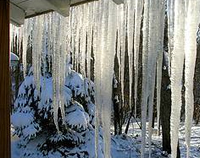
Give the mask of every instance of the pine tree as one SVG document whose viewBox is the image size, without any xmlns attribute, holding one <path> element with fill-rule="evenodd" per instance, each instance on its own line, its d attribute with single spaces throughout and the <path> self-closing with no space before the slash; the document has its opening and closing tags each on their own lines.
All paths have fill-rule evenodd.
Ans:
<svg viewBox="0 0 200 158">
<path fill-rule="evenodd" d="M 93 82 L 85 78 L 81 75 L 74 71 L 70 71 L 66 79 L 65 85 L 63 85 L 64 89 L 65 107 L 65 118 L 62 118 L 60 108 L 58 112 L 58 117 L 59 131 L 57 131 L 53 118 L 52 95 L 52 78 L 50 73 L 46 73 L 45 75 L 41 76 L 41 85 L 40 92 L 37 91 L 36 86 L 34 80 L 32 69 L 31 68 L 27 76 L 26 76 L 19 89 L 18 95 L 15 101 L 13 113 L 11 117 L 11 122 L 15 129 L 14 133 L 19 137 L 19 142 L 18 147 L 22 149 L 23 153 L 19 154 L 23 157 L 38 157 L 49 156 L 49 154 L 59 155 L 58 157 L 64 156 L 65 157 L 71 156 L 84 157 L 90 157 L 86 147 L 84 150 L 84 144 L 89 142 L 94 136 L 94 113 L 95 109 L 94 102 L 94 87 Z M 37 148 L 38 153 L 35 153 L 35 150 L 31 150 L 33 146 Z"/>
</svg>

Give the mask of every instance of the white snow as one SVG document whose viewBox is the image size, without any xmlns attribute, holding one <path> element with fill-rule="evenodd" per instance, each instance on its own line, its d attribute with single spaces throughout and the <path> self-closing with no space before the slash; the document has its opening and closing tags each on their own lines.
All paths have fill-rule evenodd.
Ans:
<svg viewBox="0 0 200 158">
<path fill-rule="evenodd" d="M 33 123 L 34 118 L 33 120 L 33 115 L 30 113 L 16 112 L 18 113 L 14 113 L 11 117 L 11 121 L 14 126 L 18 127 L 31 124 L 32 121 Z"/>
<path fill-rule="evenodd" d="M 76 127 L 77 128 L 81 128 L 85 129 L 88 128 L 89 121 L 89 117 L 87 113 L 85 112 L 84 111 L 83 106 L 76 102 L 73 106 L 68 108 L 66 112 L 67 114 L 65 120 L 68 125 L 72 126 L 72 128 Z"/>
<path fill-rule="evenodd" d="M 11 52 L 10 55 L 10 60 L 13 61 L 19 61 L 19 57 L 15 54 Z"/>
</svg>

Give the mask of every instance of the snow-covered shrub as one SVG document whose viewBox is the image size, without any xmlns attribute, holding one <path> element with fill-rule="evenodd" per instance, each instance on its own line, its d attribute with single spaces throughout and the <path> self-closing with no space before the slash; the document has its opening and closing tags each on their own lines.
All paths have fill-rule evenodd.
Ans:
<svg viewBox="0 0 200 158">
<path fill-rule="evenodd" d="M 58 132 L 54 123 L 53 114 L 52 97 L 53 93 L 52 86 L 52 78 L 50 74 L 49 75 L 41 76 L 41 84 L 40 92 L 37 91 L 33 75 L 31 68 L 29 74 L 25 78 L 19 89 L 18 96 L 15 101 L 13 113 L 11 117 L 11 122 L 15 129 L 14 134 L 19 137 L 19 148 L 24 149 L 22 153 L 20 153 L 21 157 L 38 157 L 47 156 L 52 153 L 56 154 L 60 154 L 60 157 L 64 156 L 69 157 L 89 157 L 89 154 L 87 150 L 82 149 L 79 152 L 78 149 L 86 143 L 88 132 L 94 132 L 94 113 L 95 109 L 94 104 L 94 87 L 93 83 L 89 80 L 82 77 L 83 76 L 74 71 L 70 71 L 70 72 L 66 78 L 66 81 L 64 86 L 65 108 L 65 118 L 61 118 L 61 111 L 59 108 L 58 114 L 58 118 L 59 130 Z M 33 151 L 31 146 L 36 146 L 38 153 L 35 153 L 36 150 Z M 76 152 L 73 150 L 78 150 Z"/>
</svg>

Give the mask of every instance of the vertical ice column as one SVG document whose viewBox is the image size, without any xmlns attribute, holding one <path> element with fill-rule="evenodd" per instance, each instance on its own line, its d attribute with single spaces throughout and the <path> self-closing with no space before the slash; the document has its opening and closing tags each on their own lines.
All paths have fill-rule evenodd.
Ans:
<svg viewBox="0 0 200 158">
<path fill-rule="evenodd" d="M 31 24 L 30 25 L 31 21 L 29 20 L 25 20 L 23 27 L 23 53 L 22 58 L 23 66 L 24 78 L 26 75 L 27 67 L 27 63 L 26 59 L 27 51 L 28 38 L 30 34 L 29 32 L 31 31 L 29 27 Z"/>
<path fill-rule="evenodd" d="M 112 95 L 112 86 L 114 66 L 115 43 L 116 39 L 115 18 L 116 14 L 115 10 L 116 8 L 113 2 L 105 0 L 101 0 L 100 2 L 99 0 L 99 6 L 97 11 L 98 17 L 99 15 L 98 20 L 95 25 L 98 31 L 94 31 L 94 36 L 95 34 L 98 36 L 94 37 L 95 63 L 95 75 L 96 95 L 96 130 L 95 135 L 96 133 L 95 154 L 97 158 L 98 156 L 98 130 L 99 120 L 97 117 L 100 113 L 98 112 L 101 111 L 101 118 L 103 127 L 104 149 L 104 154 L 105 158 L 110 158 L 110 125 L 111 107 L 112 103 L 111 99 Z M 109 59 L 109 62 L 106 61 Z"/>
<path fill-rule="evenodd" d="M 90 80 L 91 76 L 91 73 L 90 75 L 91 69 L 90 67 L 91 63 L 91 59 L 92 43 L 92 35 L 93 31 L 94 17 L 94 8 L 92 6 L 94 5 L 90 3 L 88 5 L 87 21 L 87 76 Z"/>
<path fill-rule="evenodd" d="M 160 10 L 159 16 L 160 14 L 159 21 L 159 30 L 158 28 L 159 33 L 158 40 L 159 38 L 158 43 L 158 51 L 157 66 L 156 64 L 157 68 L 157 73 L 156 78 L 157 76 L 156 83 L 157 81 L 156 85 L 157 101 L 156 100 L 157 106 L 157 122 L 158 130 L 157 134 L 159 135 L 160 131 L 159 132 L 160 128 L 159 129 L 160 125 L 160 105 L 161 89 L 162 74 L 162 70 L 163 54 L 163 47 L 164 35 L 165 19 L 165 8 L 164 4 L 165 4 L 164 0 L 160 0 L 162 1 L 159 1 L 160 5 L 161 5 Z"/>
<path fill-rule="evenodd" d="M 143 4 L 143 0 L 138 0 L 136 1 L 135 18 L 135 23 L 134 40 L 134 100 L 135 110 L 134 114 L 136 118 L 137 116 L 137 97 L 138 81 L 138 63 L 140 42 L 141 23 L 142 17 Z"/>
<path fill-rule="evenodd" d="M 125 54 L 126 48 L 125 44 L 126 36 L 126 5 L 121 4 L 119 7 L 120 7 L 120 17 L 119 15 L 120 21 L 119 32 L 118 37 L 119 35 L 120 51 L 120 76 L 121 90 L 122 106 L 124 106 L 124 76 L 125 60 Z"/>
<path fill-rule="evenodd" d="M 149 146 L 149 157 L 151 157 L 151 150 L 152 128 L 153 109 L 154 103 L 154 95 L 156 79 L 156 65 L 157 59 L 159 54 L 162 54 L 163 41 L 164 25 L 164 1 L 162 0 L 150 0 L 149 15 L 149 43 L 148 66 L 148 83 L 147 81 L 148 87 L 148 93 L 149 91 L 148 98 L 148 103 L 149 107 L 148 111 L 149 115 L 148 114 L 149 120 L 149 124 L 148 128 L 149 136 L 148 142 Z"/>
<path fill-rule="evenodd" d="M 158 54 L 158 45 L 159 29 L 159 22 L 160 8 L 163 6 L 159 6 L 159 1 L 157 0 L 150 0 L 149 7 L 149 42 L 148 47 L 149 51 L 148 58 L 148 63 L 147 70 L 148 76 L 147 80 L 148 92 L 148 118 L 149 122 L 148 127 L 148 132 L 149 138 L 148 136 L 149 154 L 149 158 L 151 158 L 151 154 L 152 150 L 151 148 L 152 130 L 152 125 L 153 111 L 154 95 L 155 85 L 156 67 L 156 61 Z"/>
<path fill-rule="evenodd" d="M 86 33 L 87 27 L 87 22 L 90 20 L 86 18 L 89 16 L 87 15 L 88 11 L 87 13 L 88 8 L 86 4 L 85 4 L 81 6 L 80 5 L 80 10 L 82 15 L 80 21 L 81 21 L 80 34 L 80 54 L 81 58 L 80 62 L 81 70 L 81 74 L 84 76 L 86 76 L 85 62 L 86 58 L 86 39 L 87 31 Z"/>
<path fill-rule="evenodd" d="M 175 1 L 173 0 L 167 0 L 167 10 L 168 26 L 168 49 L 169 57 L 168 62 L 169 60 L 168 69 L 169 75 L 171 75 L 171 60 L 172 52 L 174 48 L 174 11 L 175 13 L 174 9 L 174 5 Z"/>
<path fill-rule="evenodd" d="M 135 8 L 134 4 L 135 2 L 131 0 L 128 0 L 127 3 L 128 10 L 127 25 L 127 30 L 128 44 L 128 48 L 129 64 L 129 107 L 132 108 L 132 88 L 133 70 L 133 44 L 134 34 L 135 18 L 134 19 L 135 15 Z"/>
<path fill-rule="evenodd" d="M 182 85 L 183 65 L 184 60 L 184 56 L 185 50 L 184 51 L 185 35 L 185 6 L 184 1 L 180 0 L 176 0 L 175 2 L 175 6 L 174 31 L 174 49 L 172 54 L 171 69 L 171 96 L 172 101 L 171 114 L 170 124 L 171 132 L 171 143 L 172 157 L 175 158 L 177 154 L 177 148 L 178 142 L 180 117 L 180 113 L 182 102 L 181 98 L 182 94 L 181 95 Z"/>
<path fill-rule="evenodd" d="M 105 36 L 104 35 L 105 40 L 103 45 L 104 45 L 101 56 L 102 63 L 104 63 L 101 68 L 102 72 L 101 84 L 102 86 L 102 112 L 103 116 L 102 119 L 104 132 L 104 153 L 105 158 L 110 158 L 111 153 L 110 152 L 111 147 L 110 128 L 111 115 L 111 111 L 112 99 L 111 101 L 112 95 L 112 87 L 114 68 L 114 64 L 115 44 L 116 39 L 115 18 L 116 14 L 115 10 L 116 8 L 116 4 L 115 4 L 111 1 L 107 2 L 106 0 L 104 2 L 104 11 L 105 13 L 103 19 L 103 24 L 105 28 L 102 28 Z M 105 62 L 108 60 L 109 58 L 109 62 Z M 107 28 L 107 32 L 105 31 Z"/>
<path fill-rule="evenodd" d="M 40 93 L 40 84 L 41 68 L 41 60 L 42 48 L 44 35 L 43 33 L 44 25 L 43 26 L 44 19 L 44 15 L 37 17 L 34 18 L 33 23 L 33 32 L 32 49 L 32 60 L 33 68 L 34 80 L 36 84 L 36 88 L 38 92 L 39 95 Z"/>
<path fill-rule="evenodd" d="M 94 74 L 95 92 L 95 131 L 95 158 L 98 158 L 98 153 L 99 147 L 98 149 L 99 143 L 98 142 L 99 137 L 99 133 L 100 117 L 100 110 L 102 98 L 101 97 L 101 55 L 102 41 L 100 40 L 102 36 L 102 29 L 101 31 L 102 25 L 102 15 L 103 17 L 102 10 L 102 1 L 98 1 L 100 2 L 94 2 L 95 14 L 94 20 L 93 37 L 93 46 L 95 62 L 94 70 Z"/>
<path fill-rule="evenodd" d="M 193 87 L 193 80 L 195 67 L 196 55 L 196 34 L 198 26 L 199 18 L 199 9 L 200 9 L 199 5 L 200 5 L 199 1 L 192 1 L 190 0 L 187 7 L 187 5 L 185 6 L 189 9 L 187 9 L 187 16 L 186 25 L 185 44 L 185 111 L 186 115 L 185 122 L 185 138 L 187 150 L 187 158 L 191 157 L 190 156 L 190 144 L 191 130 L 193 115 L 194 106 Z"/>
<path fill-rule="evenodd" d="M 143 28 L 143 42 L 142 59 L 142 96 L 141 101 L 142 125 L 142 133 L 141 150 L 141 158 L 144 158 L 145 151 L 146 139 L 146 125 L 147 107 L 147 98 L 148 93 L 147 80 L 147 69 L 148 51 L 149 51 L 148 48 L 149 40 L 148 42 L 149 34 L 149 0 L 145 0 L 144 3 L 144 11 Z"/>
<path fill-rule="evenodd" d="M 54 21 L 55 22 L 51 25 L 52 31 L 51 30 L 52 42 L 52 50 L 51 48 L 52 54 L 52 68 L 53 88 L 53 108 L 54 122 L 56 126 L 58 132 L 59 132 L 58 119 L 58 110 L 60 107 L 62 119 L 64 125 L 65 113 L 64 98 L 63 89 L 65 82 L 66 60 L 67 52 L 65 51 L 69 50 L 67 48 L 67 31 L 69 28 L 69 19 L 67 18 L 62 17 L 55 13 L 53 13 L 52 17 L 53 15 L 52 21 Z"/>
</svg>

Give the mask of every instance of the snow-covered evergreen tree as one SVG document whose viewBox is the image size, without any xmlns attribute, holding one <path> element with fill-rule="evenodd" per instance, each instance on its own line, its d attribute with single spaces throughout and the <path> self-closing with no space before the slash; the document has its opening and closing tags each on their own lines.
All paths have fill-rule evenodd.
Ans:
<svg viewBox="0 0 200 158">
<path fill-rule="evenodd" d="M 63 85 L 64 89 L 65 105 L 65 118 L 62 118 L 60 108 L 58 111 L 58 117 L 59 131 L 57 131 L 53 118 L 52 97 L 52 78 L 50 73 L 46 73 L 45 75 L 41 76 L 41 85 L 40 92 L 37 91 L 36 86 L 34 80 L 32 69 L 30 69 L 29 73 L 25 78 L 19 89 L 18 97 L 16 99 L 12 116 L 11 117 L 11 122 L 15 129 L 14 133 L 18 136 L 20 140 L 18 146 L 18 148 L 24 149 L 22 153 L 20 153 L 21 157 L 41 157 L 45 156 L 49 157 L 49 154 L 59 155 L 58 157 L 66 156 L 67 157 L 89 157 L 91 151 L 87 151 L 87 148 L 84 148 L 84 144 L 89 142 L 92 137 L 94 137 L 94 113 L 95 109 L 94 102 L 94 86 L 92 82 L 76 72 L 72 70 L 68 75 L 66 79 L 65 85 Z M 38 153 L 35 153 L 35 148 L 37 148 Z"/>
</svg>

